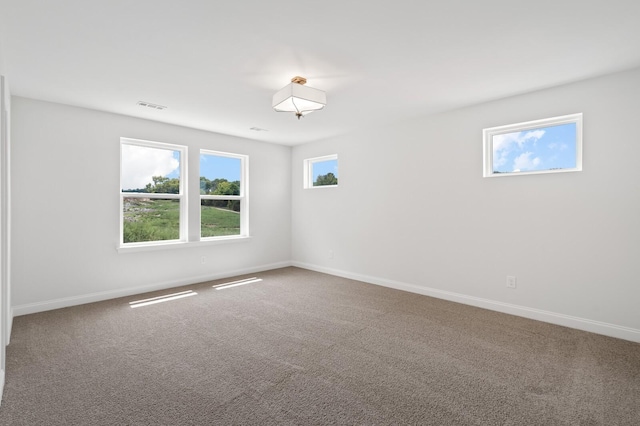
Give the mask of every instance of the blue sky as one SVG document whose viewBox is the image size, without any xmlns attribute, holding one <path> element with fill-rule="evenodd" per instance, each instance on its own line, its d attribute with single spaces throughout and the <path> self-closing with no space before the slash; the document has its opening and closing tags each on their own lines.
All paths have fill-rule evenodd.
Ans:
<svg viewBox="0 0 640 426">
<path fill-rule="evenodd" d="M 333 160 L 329 160 L 317 162 L 313 162 L 313 181 L 314 183 L 319 175 L 325 175 L 330 172 L 334 174 L 338 178 L 338 159 Z"/>
<path fill-rule="evenodd" d="M 493 154 L 493 172 L 519 172 L 545 170 L 560 168 L 576 168 L 576 123 L 569 123 L 560 125 L 539 128 L 518 132 L 509 133 L 493 136 L 492 142 Z"/>
<path fill-rule="evenodd" d="M 165 176 L 171 178 L 179 178 L 180 176 L 180 168 L 179 166 Z M 172 151 L 173 155 L 172 156 L 174 160 L 180 161 L 180 152 L 178 151 Z"/>
<path fill-rule="evenodd" d="M 239 158 L 235 158 L 220 156 L 205 154 L 200 154 L 200 176 L 203 176 L 210 180 L 213 180 L 219 178 L 224 178 L 231 182 L 240 180 L 241 168 L 241 161 Z"/>
<path fill-rule="evenodd" d="M 122 189 L 126 190 L 143 188 L 152 181 L 152 176 L 161 176 L 171 178 L 180 178 L 180 151 L 129 144 L 122 144 Z M 204 176 L 211 180 L 218 178 L 223 178 L 229 181 L 239 181 L 241 172 L 241 159 L 207 154 L 200 154 L 200 176 Z"/>
</svg>

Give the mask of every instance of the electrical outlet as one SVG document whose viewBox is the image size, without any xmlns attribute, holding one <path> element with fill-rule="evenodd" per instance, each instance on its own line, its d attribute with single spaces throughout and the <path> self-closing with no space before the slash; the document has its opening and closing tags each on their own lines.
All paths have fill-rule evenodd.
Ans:
<svg viewBox="0 0 640 426">
<path fill-rule="evenodd" d="M 201 264 L 206 264 L 206 258 L 207 257 L 203 256 L 201 258 Z"/>
<path fill-rule="evenodd" d="M 514 276 L 507 276 L 506 285 L 507 288 L 515 289 L 516 287 L 516 277 Z"/>
<path fill-rule="evenodd" d="M 334 258 L 334 254 L 333 250 L 329 250 L 328 254 L 328 258 L 331 259 L 333 259 Z"/>
</svg>

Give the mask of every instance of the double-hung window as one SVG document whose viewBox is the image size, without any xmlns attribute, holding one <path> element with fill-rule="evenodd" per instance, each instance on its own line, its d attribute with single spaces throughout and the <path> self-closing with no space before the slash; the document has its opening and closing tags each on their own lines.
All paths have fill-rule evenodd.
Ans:
<svg viewBox="0 0 640 426">
<path fill-rule="evenodd" d="M 121 138 L 121 176 L 120 213 L 121 217 L 120 246 L 146 245 L 163 242 L 187 240 L 187 200 L 185 188 L 187 147 L 177 145 Z"/>
<path fill-rule="evenodd" d="M 244 155 L 235 154 L 206 150 L 200 150 L 200 237 L 204 240 L 233 236 L 248 236 L 248 204 L 247 200 L 248 185 L 247 181 L 248 157 Z"/>
</svg>

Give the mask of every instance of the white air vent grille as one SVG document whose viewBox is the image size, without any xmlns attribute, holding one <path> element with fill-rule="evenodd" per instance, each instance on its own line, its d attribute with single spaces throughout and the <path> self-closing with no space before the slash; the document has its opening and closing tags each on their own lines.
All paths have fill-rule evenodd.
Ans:
<svg viewBox="0 0 640 426">
<path fill-rule="evenodd" d="M 143 101 L 139 101 L 138 100 L 137 105 L 154 109 L 159 110 L 163 110 L 167 108 L 168 107 L 164 106 L 147 102 Z"/>
</svg>

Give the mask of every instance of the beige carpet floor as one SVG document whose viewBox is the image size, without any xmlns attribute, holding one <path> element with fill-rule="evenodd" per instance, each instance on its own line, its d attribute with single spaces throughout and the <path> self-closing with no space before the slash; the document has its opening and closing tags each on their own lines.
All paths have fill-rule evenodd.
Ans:
<svg viewBox="0 0 640 426">
<path fill-rule="evenodd" d="M 640 425 L 640 344 L 634 343 L 300 269 L 287 268 L 256 274 L 262 281 L 217 291 L 212 285 L 234 280 L 223 280 L 14 318 L 12 341 L 7 349 L 6 382 L 0 414 L 0 425 L 450 425 Z M 130 301 L 186 290 L 194 290 L 198 295 L 131 309 Z"/>
</svg>

